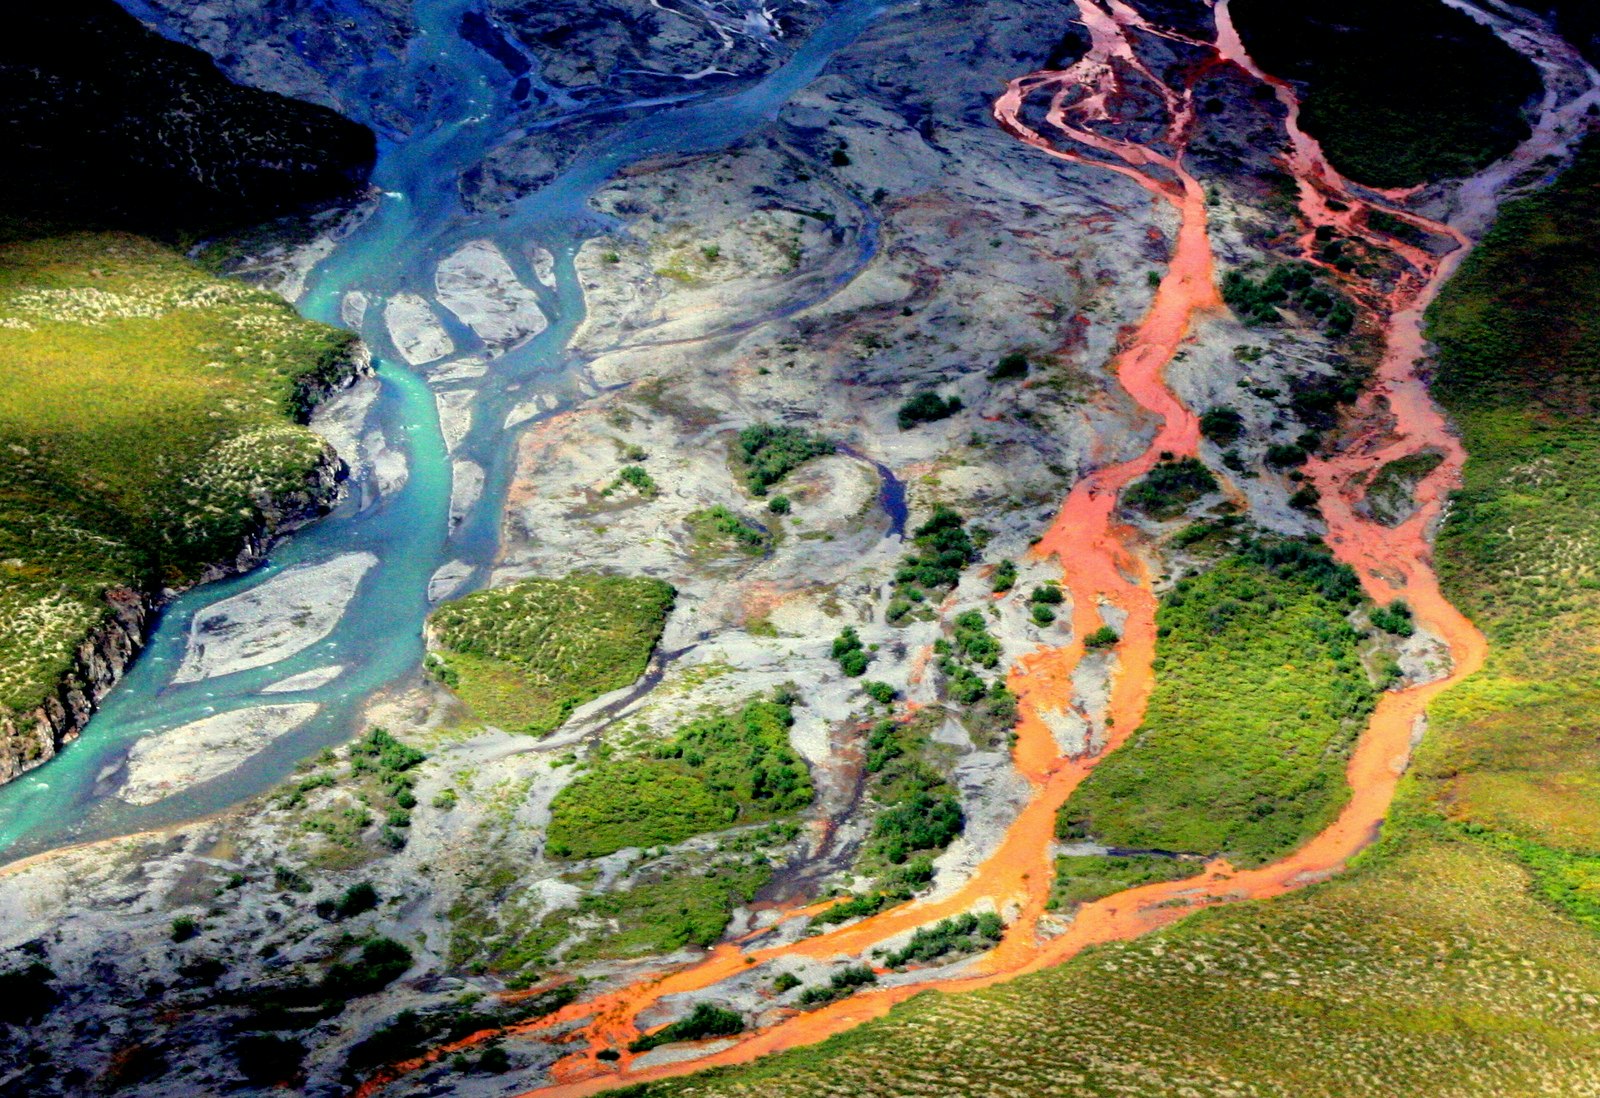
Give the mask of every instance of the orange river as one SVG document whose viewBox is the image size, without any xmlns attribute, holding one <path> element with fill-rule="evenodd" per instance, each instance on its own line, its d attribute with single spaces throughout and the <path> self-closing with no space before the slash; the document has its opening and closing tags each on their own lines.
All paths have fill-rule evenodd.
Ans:
<svg viewBox="0 0 1600 1098">
<path fill-rule="evenodd" d="M 1066 70 L 1032 73 L 1009 84 L 993 111 L 1002 129 L 1047 156 L 1123 174 L 1176 211 L 1180 226 L 1171 263 L 1137 332 L 1124 340 L 1112 367 L 1123 389 L 1159 426 L 1147 449 L 1133 460 L 1097 469 L 1074 487 L 1036 552 L 1058 558 L 1072 606 L 1073 645 L 1024 657 L 1011 674 L 1021 713 L 1014 759 L 1033 794 L 997 849 L 958 891 L 935 901 L 916 901 L 787 945 L 724 943 L 693 964 L 598 994 L 508 1030 L 479 1032 L 384 1070 L 355 1092 L 362 1097 L 439 1058 L 498 1036 L 551 1034 L 576 1049 L 552 1068 L 552 1082 L 526 1098 L 564 1098 L 722 1065 L 816 1042 L 877 1017 L 921 990 L 968 991 L 1060 963 L 1088 946 L 1145 934 L 1207 904 L 1271 897 L 1336 873 L 1377 836 L 1431 699 L 1482 666 L 1485 638 L 1442 596 L 1430 563 L 1429 536 L 1466 457 L 1414 370 L 1424 351 L 1420 315 L 1468 243 L 1461 234 L 1402 209 L 1406 195 L 1355 189 L 1328 165 L 1315 141 L 1300 130 L 1294 90 L 1255 68 L 1235 31 L 1226 0 L 1216 3 L 1218 40 L 1204 44 L 1152 26 L 1122 0 L 1075 0 L 1092 45 L 1085 56 Z M 1380 294 L 1331 271 L 1388 326 L 1387 351 L 1374 385 L 1356 407 L 1347 446 L 1305 468 L 1320 493 L 1330 545 L 1379 603 L 1404 596 L 1420 626 L 1448 645 L 1453 669 L 1442 679 L 1383 695 L 1348 764 L 1350 799 L 1333 824 L 1291 855 L 1263 868 L 1241 872 L 1217 860 L 1200 877 L 1140 887 L 1080 907 L 1064 931 L 1049 937 L 1040 931 L 1051 880 L 1056 812 L 1094 765 L 1095 757 L 1063 758 L 1040 712 L 1071 703 L 1073 670 L 1085 652 L 1080 640 L 1103 624 L 1102 607 L 1125 614 L 1109 708 L 1107 753 L 1140 726 L 1153 681 L 1156 603 L 1142 546 L 1114 517 L 1120 490 L 1155 466 L 1161 454 L 1195 455 L 1200 438 L 1196 416 L 1166 387 L 1164 370 L 1190 337 L 1196 318 L 1223 310 L 1215 279 L 1204 188 L 1184 168 L 1184 150 L 1194 123 L 1192 80 L 1230 63 L 1270 86 L 1288 110 L 1285 166 L 1299 180 L 1308 259 L 1316 227 L 1326 225 L 1389 253 L 1407 269 L 1394 292 Z M 871 990 L 740 1036 L 729 1047 L 688 1062 L 633 1067 L 627 1044 L 639 1035 L 638 1015 L 667 996 L 702 991 L 776 957 L 856 957 L 913 928 L 981 907 L 992 907 L 1009 917 L 1003 942 L 953 976 Z M 1417 489 L 1417 513 L 1397 528 L 1384 527 L 1357 512 L 1365 477 L 1384 463 L 1427 447 L 1444 452 L 1445 460 Z M 1164 102 L 1169 121 L 1163 138 L 1144 146 L 1100 133 L 1131 82 Z M 1156 35 L 1204 53 L 1185 87 L 1167 87 L 1140 60 L 1138 44 Z M 1365 215 L 1375 207 L 1458 244 L 1448 261 L 1366 227 Z M 1047 136 L 1022 118 L 1029 104 L 1041 105 Z M 596 1058 L 608 1048 L 621 1051 L 617 1061 Z"/>
</svg>

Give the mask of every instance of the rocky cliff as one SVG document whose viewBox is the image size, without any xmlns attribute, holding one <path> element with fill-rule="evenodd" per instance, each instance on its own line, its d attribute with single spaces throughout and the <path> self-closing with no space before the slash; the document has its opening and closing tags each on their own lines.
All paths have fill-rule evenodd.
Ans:
<svg viewBox="0 0 1600 1098">
<path fill-rule="evenodd" d="M 362 188 L 376 155 L 373 133 L 325 108 L 231 83 L 201 51 L 159 38 L 109 0 L 68 0 L 17 9 L 0 44 L 0 132 L 10 153 L 0 171 L 0 212 L 11 217 L 70 217 L 74 222 L 135 228 L 163 236 L 255 223 L 310 205 L 338 199 Z"/>
</svg>

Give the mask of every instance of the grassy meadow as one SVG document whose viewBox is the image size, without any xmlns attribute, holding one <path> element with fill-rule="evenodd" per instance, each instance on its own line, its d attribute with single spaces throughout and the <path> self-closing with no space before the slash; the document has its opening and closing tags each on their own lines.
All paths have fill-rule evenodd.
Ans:
<svg viewBox="0 0 1600 1098">
<path fill-rule="evenodd" d="M 559 727 L 577 706 L 634 682 L 643 674 L 677 596 L 670 584 L 649 578 L 576 574 L 561 578 L 539 578 L 472 594 L 438 608 L 430 619 L 430 629 L 438 644 L 429 666 L 480 718 L 511 731 L 540 735 Z"/>
<path fill-rule="evenodd" d="M 136 236 L 101 232 L 0 244 L 0 479 L 0 708 L 23 712 L 39 704 L 67 671 L 79 642 L 108 614 L 105 592 L 116 587 L 143 589 L 192 582 L 209 563 L 232 558 L 272 497 L 302 490 L 325 452 L 325 443 L 299 424 L 315 401 L 316 385 L 349 373 L 352 336 L 305 320 L 275 296 L 207 275 L 175 253 Z"/>
</svg>

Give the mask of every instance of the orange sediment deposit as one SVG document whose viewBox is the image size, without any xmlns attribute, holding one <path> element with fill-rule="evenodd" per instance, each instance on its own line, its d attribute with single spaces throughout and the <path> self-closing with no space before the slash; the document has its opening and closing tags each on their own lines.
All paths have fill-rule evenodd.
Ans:
<svg viewBox="0 0 1600 1098">
<path fill-rule="evenodd" d="M 1159 425 L 1148 447 L 1135 459 L 1097 469 L 1076 484 L 1037 550 L 1060 561 L 1072 605 L 1073 644 L 1020 659 L 1010 678 L 1021 712 L 1012 760 L 1033 793 L 994 851 L 964 884 L 941 898 L 912 901 L 849 925 L 784 944 L 760 945 L 771 924 L 676 970 L 660 972 L 507 1030 L 476 1034 L 384 1071 L 356 1092 L 362 1096 L 452 1052 L 500 1035 L 565 1034 L 577 1050 L 554 1065 L 551 1082 L 526 1098 L 584 1095 L 809 1045 L 875 1018 L 922 990 L 969 991 L 1062 962 L 1090 945 L 1135 937 L 1176 921 L 1200 905 L 1272 897 L 1336 873 L 1378 834 L 1431 699 L 1482 665 L 1485 639 L 1443 596 L 1431 569 L 1428 536 L 1465 458 L 1414 369 L 1424 350 L 1419 314 L 1453 264 L 1366 228 L 1365 213 L 1378 208 L 1464 245 L 1467 239 L 1451 228 L 1387 206 L 1407 196 L 1358 191 L 1329 167 L 1316 142 L 1300 131 L 1294 89 L 1256 69 L 1233 26 L 1226 0 L 1217 3 L 1218 42 L 1208 45 L 1152 26 L 1123 0 L 1075 0 L 1092 42 L 1086 56 L 1067 69 L 1030 74 L 1011 83 L 993 107 L 1002 129 L 1053 158 L 1121 173 L 1173 207 L 1181 221 L 1171 263 L 1146 316 L 1113 362 L 1121 387 Z M 1165 369 L 1189 339 L 1196 317 L 1222 308 L 1214 274 L 1204 189 L 1183 166 L 1183 153 L 1194 118 L 1192 92 L 1157 80 L 1136 53 L 1136 33 L 1207 49 L 1207 65 L 1232 63 L 1273 87 L 1289 111 L 1290 169 L 1301 184 L 1302 210 L 1312 229 L 1328 224 L 1390 250 L 1413 270 L 1395 291 L 1372 299 L 1388 322 L 1388 350 L 1376 384 L 1356 410 L 1363 429 L 1341 455 L 1313 460 L 1306 470 L 1321 493 L 1331 546 L 1378 602 L 1404 596 L 1420 624 L 1448 644 L 1454 665 L 1448 677 L 1383 695 L 1347 766 L 1351 797 L 1334 823 L 1286 858 L 1259 869 L 1237 870 L 1219 858 L 1199 877 L 1144 886 L 1080 906 L 1063 933 L 1044 936 L 1057 812 L 1095 765 L 1096 756 L 1063 757 L 1047 714 L 1071 706 L 1083 638 L 1101 626 L 1103 606 L 1124 614 L 1109 705 L 1107 753 L 1141 724 L 1154 681 L 1156 603 L 1136 536 L 1114 518 L 1119 494 L 1167 454 L 1187 456 L 1198 452 L 1199 422 L 1165 385 Z M 808 1013 L 792 1014 L 700 1059 L 636 1068 L 627 1045 L 640 1034 L 639 1017 L 666 997 L 704 991 L 767 962 L 790 956 L 824 962 L 859 956 L 914 928 L 981 907 L 993 907 L 1009 919 L 1003 942 L 952 976 L 864 991 Z M 1361 486 L 1373 468 L 1424 445 L 1446 450 L 1446 460 L 1418 489 L 1418 512 L 1393 529 L 1358 514 Z M 1113 120 L 1129 81 L 1139 81 L 1166 105 L 1169 122 L 1161 148 L 1138 145 L 1091 128 Z M 1048 137 L 1022 118 L 1034 96 L 1047 96 Z M 780 923 L 817 912 L 823 905 L 780 912 Z"/>
</svg>

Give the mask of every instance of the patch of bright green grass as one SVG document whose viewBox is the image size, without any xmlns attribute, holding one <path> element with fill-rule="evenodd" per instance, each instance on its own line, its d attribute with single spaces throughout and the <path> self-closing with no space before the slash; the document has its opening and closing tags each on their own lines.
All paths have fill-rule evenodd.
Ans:
<svg viewBox="0 0 1600 1098">
<path fill-rule="evenodd" d="M 722 505 L 717 505 L 710 508 L 695 511 L 684 517 L 692 536 L 691 553 L 698 558 L 709 558 L 736 552 L 751 556 L 760 556 L 772 545 L 772 537 L 770 533 L 750 520 L 744 518 Z"/>
<path fill-rule="evenodd" d="M 1253 546 L 1178 584 L 1158 609 L 1157 683 L 1143 724 L 1127 745 L 1101 762 L 1062 808 L 1058 832 L 1064 838 L 1090 838 L 1119 847 L 1226 855 L 1240 865 L 1258 865 L 1297 846 L 1331 820 L 1349 795 L 1343 779 L 1348 750 L 1374 703 L 1375 693 L 1357 652 L 1361 638 L 1344 618 L 1359 600 L 1354 578 L 1319 548 L 1294 544 Z"/>
<path fill-rule="evenodd" d="M 1428 803 L 1450 817 L 1536 844 L 1587 856 L 1600 850 L 1600 745 L 1593 733 L 1600 705 L 1600 437 L 1595 417 L 1600 408 L 1600 280 L 1600 145 L 1590 141 L 1566 176 L 1539 196 L 1510 204 L 1428 313 L 1429 334 L 1441 350 L 1435 390 L 1459 428 L 1470 457 L 1436 551 L 1446 593 L 1481 626 L 1492 644 L 1487 668 L 1435 705 L 1431 731 L 1417 761 L 1418 784 Z"/>
<path fill-rule="evenodd" d="M 67 671 L 80 641 L 109 614 L 105 593 L 114 588 L 148 589 L 192 583 L 208 565 L 235 557 L 245 535 L 264 526 L 263 505 L 306 490 L 313 470 L 328 460 L 325 443 L 300 425 L 321 388 L 351 373 L 353 336 L 302 319 L 275 296 L 212 277 L 170 250 L 134 236 L 104 232 L 0 245 L 0 524 L 0 709 L 27 710 L 39 704 Z"/>
<path fill-rule="evenodd" d="M 1202 872 L 1203 863 L 1153 855 L 1101 856 L 1100 855 L 1061 856 L 1056 859 L 1056 880 L 1048 903 L 1051 910 L 1067 909 L 1129 889 L 1158 882 L 1183 879 Z"/>
<path fill-rule="evenodd" d="M 782 816 L 809 805 L 814 793 L 808 770 L 789 745 L 788 730 L 794 718 L 787 704 L 754 699 L 737 712 L 700 718 L 682 727 L 675 736 L 646 756 L 605 760 L 578 777 L 552 800 L 549 840 L 552 853 L 576 858 L 599 857 L 625 848 L 669 845 L 690 837 L 745 823 Z"/>
<path fill-rule="evenodd" d="M 751 899 L 770 877 L 770 868 L 763 865 L 714 865 L 700 872 L 674 874 L 624 890 L 588 895 L 579 902 L 578 918 L 603 920 L 603 928 L 563 954 L 566 960 L 574 962 L 658 955 L 690 946 L 708 948 L 722 938 L 734 907 Z"/>
<path fill-rule="evenodd" d="M 771 868 L 761 857 L 717 856 L 699 862 L 649 869 L 643 879 L 610 891 L 586 893 L 575 907 L 547 910 L 542 892 L 524 887 L 518 867 L 499 862 L 470 881 L 450 910 L 452 933 L 449 958 L 452 964 L 469 970 L 513 976 L 518 984 L 532 981 L 547 967 L 664 954 L 689 946 L 708 947 L 720 940 L 736 906 L 748 902 L 771 877 Z"/>
<path fill-rule="evenodd" d="M 577 706 L 634 682 L 644 672 L 676 598 L 672 586 L 656 579 L 578 573 L 557 579 L 533 579 L 471 595 L 438 608 L 429 625 L 441 648 L 434 662 L 442 677 L 480 717 L 509 730 L 539 735 L 558 727 Z"/>
</svg>

